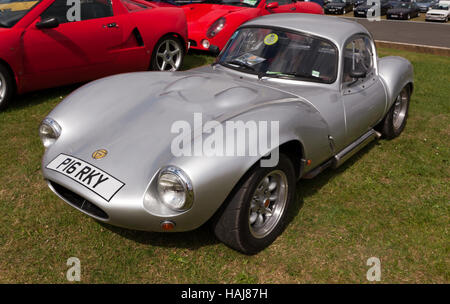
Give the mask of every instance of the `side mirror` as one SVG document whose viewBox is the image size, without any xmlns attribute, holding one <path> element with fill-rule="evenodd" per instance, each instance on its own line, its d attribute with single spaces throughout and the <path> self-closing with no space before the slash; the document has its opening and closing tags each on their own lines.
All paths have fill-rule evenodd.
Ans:
<svg viewBox="0 0 450 304">
<path fill-rule="evenodd" d="M 267 9 L 274 9 L 279 7 L 279 6 L 278 2 L 273 2 L 268 4 L 264 7 Z"/>
<path fill-rule="evenodd" d="M 351 70 L 349 74 L 350 76 L 350 77 L 358 79 L 361 78 L 365 78 L 367 73 L 365 72 L 367 71 L 357 70 Z"/>
<path fill-rule="evenodd" d="M 46 29 L 55 28 L 59 26 L 59 21 L 54 17 L 49 17 L 51 18 L 46 18 L 37 23 L 36 24 L 36 28 L 41 29 Z"/>
<path fill-rule="evenodd" d="M 209 49 L 207 50 L 212 53 L 216 56 L 219 55 L 220 51 L 219 47 L 215 45 L 210 45 Z"/>
</svg>

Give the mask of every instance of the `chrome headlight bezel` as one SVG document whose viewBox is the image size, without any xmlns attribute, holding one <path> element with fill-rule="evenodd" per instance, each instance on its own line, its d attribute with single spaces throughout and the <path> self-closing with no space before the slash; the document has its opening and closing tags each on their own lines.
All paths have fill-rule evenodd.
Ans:
<svg viewBox="0 0 450 304">
<path fill-rule="evenodd" d="M 60 125 L 53 119 L 49 117 L 46 117 L 42 122 L 39 127 L 39 135 L 41 139 L 42 143 L 46 149 L 48 148 L 55 143 L 58 138 L 60 137 L 62 129 Z"/>
<path fill-rule="evenodd" d="M 174 211 L 181 212 L 189 210 L 192 206 L 194 201 L 194 194 L 192 182 L 188 176 L 184 171 L 177 167 L 173 166 L 168 166 L 163 168 L 159 171 L 157 179 L 156 188 L 158 194 L 159 200 L 162 203 L 170 209 Z M 166 201 L 166 200 L 162 192 L 162 186 L 161 182 L 163 178 L 174 178 L 174 180 L 179 184 L 177 185 L 182 187 L 184 197 L 181 203 L 174 204 L 173 202 Z"/>
<path fill-rule="evenodd" d="M 207 38 L 212 38 L 216 36 L 220 31 L 222 31 L 226 24 L 226 18 L 224 17 L 220 17 L 222 18 L 217 19 L 208 29 L 206 33 Z"/>
</svg>

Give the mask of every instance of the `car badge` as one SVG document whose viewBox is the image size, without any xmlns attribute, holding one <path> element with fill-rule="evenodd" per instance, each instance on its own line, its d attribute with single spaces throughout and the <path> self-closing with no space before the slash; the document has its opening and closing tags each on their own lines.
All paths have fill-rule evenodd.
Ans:
<svg viewBox="0 0 450 304">
<path fill-rule="evenodd" d="M 98 149 L 100 150 L 96 150 L 92 155 L 92 158 L 97 160 L 105 157 L 108 153 L 106 149 Z"/>
</svg>

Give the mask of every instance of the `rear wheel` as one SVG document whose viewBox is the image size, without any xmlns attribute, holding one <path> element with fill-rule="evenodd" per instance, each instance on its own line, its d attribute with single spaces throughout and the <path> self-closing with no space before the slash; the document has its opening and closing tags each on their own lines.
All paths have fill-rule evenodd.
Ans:
<svg viewBox="0 0 450 304">
<path fill-rule="evenodd" d="M 8 68 L 1 64 L 0 65 L 0 111 L 4 110 L 7 107 L 11 100 L 13 96 L 14 90 L 14 83 L 13 78 Z"/>
<path fill-rule="evenodd" d="M 275 167 L 267 168 L 255 166 L 246 174 L 244 179 L 238 184 L 229 200 L 213 222 L 213 229 L 215 234 L 218 239 L 230 247 L 246 254 L 254 254 L 262 250 L 271 244 L 283 231 L 287 223 L 287 211 L 295 196 L 295 190 L 296 182 L 293 164 L 287 156 L 280 154 L 279 164 Z"/>
<path fill-rule="evenodd" d="M 408 114 L 410 98 L 410 90 L 408 86 L 405 86 L 397 97 L 393 105 L 384 118 L 377 127 L 376 129 L 380 131 L 385 138 L 390 139 L 394 138 L 400 135 L 404 128 L 405 127 Z"/>
<path fill-rule="evenodd" d="M 184 57 L 184 48 L 182 44 L 179 39 L 173 36 L 165 36 L 158 41 L 152 55 L 151 66 L 151 70 L 162 71 L 176 71 L 181 68 Z"/>
</svg>

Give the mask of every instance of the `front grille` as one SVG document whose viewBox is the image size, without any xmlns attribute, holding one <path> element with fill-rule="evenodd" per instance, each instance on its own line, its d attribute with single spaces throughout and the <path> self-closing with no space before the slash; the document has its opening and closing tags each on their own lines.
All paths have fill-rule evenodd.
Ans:
<svg viewBox="0 0 450 304">
<path fill-rule="evenodd" d="M 194 40 L 189 39 L 190 46 L 196 47 L 197 46 L 197 42 Z"/>
<path fill-rule="evenodd" d="M 63 197 L 67 202 L 93 216 L 103 219 L 108 219 L 108 215 L 101 209 L 92 203 L 77 194 L 58 184 L 50 181 L 50 183 L 56 193 Z"/>
</svg>

